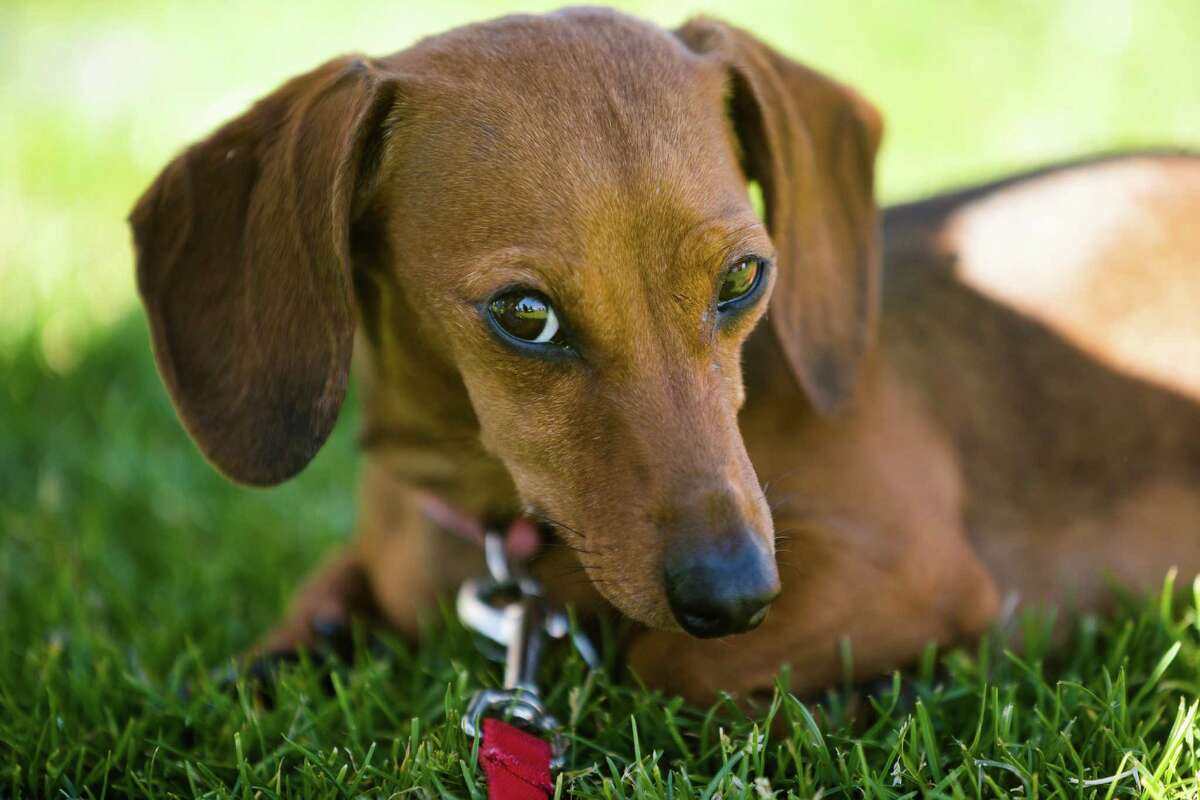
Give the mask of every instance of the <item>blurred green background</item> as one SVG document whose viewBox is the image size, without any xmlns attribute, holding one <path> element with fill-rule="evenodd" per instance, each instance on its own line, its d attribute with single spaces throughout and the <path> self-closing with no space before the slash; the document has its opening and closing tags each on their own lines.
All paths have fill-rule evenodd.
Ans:
<svg viewBox="0 0 1200 800">
<path fill-rule="evenodd" d="M 38 327 L 43 352 L 52 369 L 69 369 L 89 336 L 120 318 L 134 305 L 129 238 L 123 216 L 171 155 L 288 77 L 341 52 L 389 53 L 421 37 L 463 23 L 518 10 L 541 11 L 555 3 L 344 0 L 313 2 L 163 2 L 159 0 L 2 0 L 0 9 L 0 342 Z M 747 26 L 789 53 L 856 85 L 884 110 L 889 130 L 882 160 L 882 195 L 895 199 L 1063 156 L 1138 145 L 1200 143 L 1200 3 L 1195 0 L 867 0 L 851 3 L 834 0 L 666 0 L 616 4 L 668 26 L 700 11 Z"/>
<path fill-rule="evenodd" d="M 203 785 L 223 786 L 245 778 L 242 744 L 257 737 L 246 757 L 268 776 L 280 758 L 298 758 L 277 737 L 298 735 L 292 709 L 272 719 L 265 737 L 249 707 L 239 717 L 212 690 L 202 703 L 180 704 L 173 691 L 252 643 L 278 616 L 305 572 L 353 527 L 356 410 L 352 399 L 330 443 L 303 476 L 280 488 L 255 492 L 230 485 L 205 464 L 180 428 L 155 372 L 134 290 L 126 211 L 172 155 L 290 76 L 341 52 L 387 53 L 452 26 L 518 9 L 504 2 L 385 2 L 362 0 L 211 2 L 0 0 L 0 794 L 75 795 L 72 782 L 106 782 L 112 768 L 119 794 L 146 794 L 146 780 L 193 787 L 192 766 L 154 767 L 159 749 L 216 771 Z M 880 185 L 884 200 L 895 200 L 1069 156 L 1156 144 L 1200 147 L 1200 0 L 859 0 L 740 0 L 736 2 L 667 1 L 618 4 L 668 26 L 702 11 L 743 24 L 785 51 L 860 88 L 889 120 Z M 350 717 L 348 727 L 394 737 L 409 717 L 438 718 L 446 683 L 471 647 L 462 641 L 427 657 L 437 668 L 399 670 L 399 683 L 378 672 L 389 692 L 372 717 Z M 315 722 L 301 736 L 315 750 L 337 754 L 346 734 L 336 705 L 308 697 L 285 705 Z M 887 737 L 867 748 L 879 770 L 893 769 Z M 1115 745 L 1112 753 L 1086 753 L 1099 770 L 1125 765 Z M 967 711 L 943 732 L 949 742 L 975 726 Z M 1138 652 L 1150 666 L 1162 652 L 1157 639 Z"/>
</svg>

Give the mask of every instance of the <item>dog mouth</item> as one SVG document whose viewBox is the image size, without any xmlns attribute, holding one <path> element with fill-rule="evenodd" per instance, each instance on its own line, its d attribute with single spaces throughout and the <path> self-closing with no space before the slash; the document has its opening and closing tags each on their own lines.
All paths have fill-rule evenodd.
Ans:
<svg viewBox="0 0 1200 800">
<path fill-rule="evenodd" d="M 583 540 L 577 530 L 545 512 L 540 506 L 526 504 L 522 509 L 519 519 L 528 521 L 536 533 L 539 553 L 558 548 L 567 548 L 579 554 L 581 550 L 578 542 L 570 541 L 574 539 Z"/>
<path fill-rule="evenodd" d="M 593 542 L 569 525 L 565 525 L 536 506 L 526 506 L 525 517 L 535 525 L 540 540 L 539 553 L 552 557 L 555 550 L 576 560 L 591 589 L 624 616 L 660 630 L 680 630 L 696 638 L 708 639 L 747 633 L 761 626 L 781 589 L 773 549 L 764 545 L 750 532 L 726 538 L 715 548 L 692 545 L 663 553 L 660 568 L 658 558 L 642 560 L 625 550 L 627 557 L 620 557 L 624 548 Z"/>
<path fill-rule="evenodd" d="M 651 628 L 667 630 L 679 629 L 660 582 L 649 585 L 644 581 L 652 576 L 636 574 L 635 566 L 626 560 L 609 561 L 620 549 L 608 543 L 599 543 L 588 537 L 578 528 L 563 522 L 536 505 L 526 504 L 522 511 L 522 517 L 532 523 L 539 537 L 537 574 L 544 582 L 548 591 L 561 602 L 583 603 L 587 607 L 598 598 L 611 610 Z"/>
</svg>

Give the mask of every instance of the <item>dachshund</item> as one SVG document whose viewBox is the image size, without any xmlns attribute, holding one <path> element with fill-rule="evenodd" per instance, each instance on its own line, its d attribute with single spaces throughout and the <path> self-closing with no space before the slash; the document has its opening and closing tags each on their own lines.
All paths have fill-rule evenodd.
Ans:
<svg viewBox="0 0 1200 800">
<path fill-rule="evenodd" d="M 631 619 L 626 661 L 647 684 L 696 700 L 766 688 L 786 663 L 796 691 L 816 691 L 847 676 L 865 679 L 914 660 L 928 644 L 967 641 L 990 629 L 1011 605 L 1106 609 L 1113 584 L 1150 590 L 1170 568 L 1200 570 L 1200 338 L 1200 158 L 1161 152 L 1071 164 L 880 211 L 873 186 L 883 119 L 865 97 L 732 26 L 704 17 L 668 31 L 606 9 L 574 9 L 463 26 L 383 58 L 340 57 L 292 80 L 171 161 L 132 210 L 137 277 L 159 370 L 183 424 L 209 462 L 235 482 L 262 487 L 290 479 L 314 457 L 335 424 L 353 368 L 364 407 L 357 535 L 302 588 L 287 619 L 255 652 L 276 653 L 314 646 L 322 633 L 359 615 L 410 637 L 437 599 L 483 568 L 482 552 L 447 528 L 527 526 L 542 540 L 530 566 L 556 600 Z M 1139 344 L 1176 343 L 1176 354 L 1141 369 Z M 1183 294 L 1173 318 L 1141 306 Z"/>
</svg>

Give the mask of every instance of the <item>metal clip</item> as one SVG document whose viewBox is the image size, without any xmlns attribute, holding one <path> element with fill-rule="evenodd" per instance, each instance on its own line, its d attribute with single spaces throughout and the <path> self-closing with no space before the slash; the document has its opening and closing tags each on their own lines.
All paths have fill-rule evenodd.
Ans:
<svg viewBox="0 0 1200 800">
<path fill-rule="evenodd" d="M 504 549 L 504 539 L 497 533 L 489 531 L 485 536 L 485 554 L 490 577 L 465 580 L 459 591 L 456 605 L 459 616 L 464 625 L 502 648 L 505 667 L 502 689 L 483 689 L 473 696 L 462 719 L 462 730 L 471 737 L 479 736 L 481 719 L 492 714 L 504 716 L 551 738 L 554 757 L 552 766 L 561 767 L 565 751 L 565 740 L 557 734 L 559 723 L 543 706 L 536 687 L 536 676 L 546 635 L 558 640 L 571 631 L 563 611 L 548 608 L 538 582 L 508 562 Z M 576 633 L 575 643 L 585 661 L 594 668 L 599 664 L 595 651 L 584 635 Z"/>
</svg>

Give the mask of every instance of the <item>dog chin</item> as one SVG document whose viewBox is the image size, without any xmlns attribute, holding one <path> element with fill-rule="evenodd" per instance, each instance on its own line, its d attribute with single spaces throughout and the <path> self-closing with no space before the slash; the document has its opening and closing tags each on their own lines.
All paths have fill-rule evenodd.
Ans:
<svg viewBox="0 0 1200 800">
<path fill-rule="evenodd" d="M 624 616 L 639 624 L 659 630 L 681 632 L 681 628 L 670 609 L 661 588 L 655 590 L 658 598 L 633 596 L 624 592 L 617 594 L 606 591 L 606 587 L 596 585 L 597 591 Z"/>
</svg>

